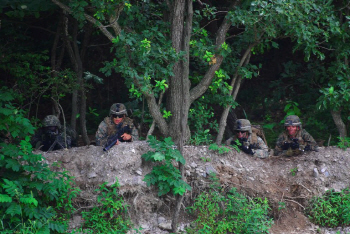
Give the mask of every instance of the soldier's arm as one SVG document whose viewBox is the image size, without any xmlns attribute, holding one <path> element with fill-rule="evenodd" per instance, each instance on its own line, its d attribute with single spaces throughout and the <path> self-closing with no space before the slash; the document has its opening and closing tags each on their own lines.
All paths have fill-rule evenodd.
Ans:
<svg viewBox="0 0 350 234">
<path fill-rule="evenodd" d="M 312 136 L 304 129 L 303 132 L 302 137 L 305 142 L 306 142 L 306 146 L 305 147 L 309 146 L 309 150 L 313 150 L 317 151 L 318 147 L 317 143 L 316 142 Z"/>
<path fill-rule="evenodd" d="M 228 146 L 230 146 L 232 141 L 233 141 L 234 137 L 233 136 L 231 137 L 230 138 L 226 140 L 225 144 Z"/>
<path fill-rule="evenodd" d="M 259 137 L 257 137 L 258 144 L 257 145 L 256 149 L 253 150 L 254 154 L 254 157 L 262 158 L 266 158 L 269 157 L 269 152 L 268 147 L 263 140 Z"/>
<path fill-rule="evenodd" d="M 95 135 L 95 137 L 96 145 L 99 146 L 104 145 L 106 142 L 108 137 L 107 126 L 107 125 L 103 120 L 99 125 L 98 129 Z"/>
<path fill-rule="evenodd" d="M 276 145 L 274 150 L 274 154 L 275 156 L 279 156 L 283 154 L 284 153 L 282 147 L 283 143 L 284 145 L 285 139 L 283 135 L 283 134 L 284 133 L 280 134 L 276 142 Z"/>
</svg>

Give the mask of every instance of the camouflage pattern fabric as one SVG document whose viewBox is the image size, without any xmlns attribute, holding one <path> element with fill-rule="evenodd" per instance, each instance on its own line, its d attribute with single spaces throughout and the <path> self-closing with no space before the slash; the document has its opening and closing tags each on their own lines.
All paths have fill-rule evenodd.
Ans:
<svg viewBox="0 0 350 234">
<path fill-rule="evenodd" d="M 125 114 L 126 116 L 128 115 L 127 112 L 125 105 L 121 103 L 115 103 L 111 106 L 110 111 L 110 117 L 112 114 L 119 115 Z"/>
<path fill-rule="evenodd" d="M 251 135 L 252 131 L 251 124 L 249 120 L 245 119 L 238 119 L 236 122 L 236 126 L 235 131 L 248 131 Z"/>
<path fill-rule="evenodd" d="M 248 136 L 247 142 L 244 143 L 248 145 L 247 146 L 251 145 L 254 153 L 252 156 L 254 157 L 261 158 L 265 158 L 269 157 L 269 151 L 268 147 L 262 139 L 263 138 L 257 137 L 257 141 L 256 143 L 252 143 L 251 133 L 250 135 L 249 133 L 249 138 Z M 237 138 L 237 136 L 233 136 L 226 140 L 226 145 L 232 145 L 232 142 L 235 142 Z"/>
<path fill-rule="evenodd" d="M 109 137 L 116 134 L 120 128 L 127 126 L 132 129 L 132 133 L 131 134 L 132 138 L 131 141 L 138 141 L 139 139 L 138 132 L 133 123 L 133 120 L 128 117 L 124 117 L 123 121 L 120 124 L 116 125 L 111 118 L 112 117 L 105 117 L 105 119 L 101 122 L 95 135 L 96 143 L 97 146 L 103 146 L 107 143 L 108 137 Z"/>
<path fill-rule="evenodd" d="M 48 115 L 42 120 L 43 127 L 38 130 L 32 138 L 31 141 L 33 148 L 42 150 L 43 151 L 56 150 L 66 148 L 70 148 L 76 145 L 75 137 L 71 135 L 70 132 L 74 132 L 73 130 L 69 131 L 70 127 L 67 127 L 66 136 L 65 135 L 59 120 L 56 116 L 52 115 Z"/>
<path fill-rule="evenodd" d="M 317 151 L 318 146 L 316 142 L 312 136 L 304 129 L 300 129 L 297 133 L 294 139 L 298 139 L 299 147 L 299 149 L 294 149 L 288 148 L 287 150 L 283 150 L 282 147 L 286 141 L 286 143 L 292 143 L 293 141 L 288 135 L 286 131 L 280 134 L 277 140 L 275 149 L 274 154 L 277 156 L 283 155 L 288 156 L 294 156 L 299 155 L 306 151 L 310 150 Z"/>
<path fill-rule="evenodd" d="M 61 126 L 59 119 L 54 115 L 49 115 L 45 117 L 42 122 L 43 126 L 46 127 L 57 126 L 60 130 Z"/>
<path fill-rule="evenodd" d="M 66 138 L 66 142 L 65 139 L 64 134 L 62 133 L 57 132 L 56 134 L 51 134 L 46 131 L 46 127 L 42 127 L 44 128 L 39 129 L 33 137 L 31 141 L 33 148 L 44 151 L 50 151 L 62 149 L 67 148 L 71 148 L 72 144 L 72 139 L 71 137 L 67 135 Z"/>
</svg>

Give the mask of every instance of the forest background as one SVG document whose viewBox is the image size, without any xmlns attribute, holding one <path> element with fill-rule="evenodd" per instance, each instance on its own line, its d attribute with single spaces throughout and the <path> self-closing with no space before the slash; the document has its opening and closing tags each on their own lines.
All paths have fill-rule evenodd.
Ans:
<svg viewBox="0 0 350 234">
<path fill-rule="evenodd" d="M 22 214 L 22 205 L 27 208 L 26 215 L 46 219 L 54 216 L 54 212 L 43 209 L 41 213 L 34 209 L 38 202 L 34 197 L 42 195 L 42 191 L 49 195 L 46 199 L 58 199 L 58 207 L 69 206 L 64 195 L 72 188 L 61 185 L 70 178 L 65 174 L 53 174 L 40 164 L 40 157 L 32 155 L 29 143 L 30 137 L 46 115 L 53 114 L 58 116 L 63 124 L 68 125 L 81 136 L 81 145 L 89 145 L 100 121 L 107 115 L 112 104 L 118 102 L 125 103 L 128 109 L 134 110 L 132 116 L 137 124 L 142 140 L 150 133 L 162 137 L 171 137 L 182 155 L 183 144 L 197 145 L 215 143 L 219 146 L 227 136 L 226 122 L 232 128 L 232 119 L 227 117 L 247 118 L 254 124 L 263 125 L 270 149 L 274 147 L 274 143 L 278 135 L 283 129 L 283 120 L 286 115 L 295 114 L 300 116 L 304 127 L 320 144 L 347 147 L 350 141 L 348 135 L 350 119 L 349 38 L 349 1 L 297 0 L 198 1 L 184 0 L 175 1 L 65 0 L 1 0 L 0 5 L 0 31 L 1 137 L 13 144 L 1 144 L 0 175 L 5 178 L 1 184 L 1 203 L 12 223 L 21 222 L 17 216 Z M 35 174 L 40 171 L 39 182 L 29 180 L 27 176 L 30 171 Z M 185 189 L 176 197 L 179 206 Z M 180 172 L 183 178 L 183 163 L 179 160 Z M 57 182 L 50 184 L 44 184 L 50 178 Z M 61 228 L 50 223 L 52 230 Z M 33 194 L 32 188 L 38 188 L 37 194 Z"/>
<path fill-rule="evenodd" d="M 346 137 L 349 129 L 349 96 L 348 57 L 349 23 L 348 19 L 349 1 L 182 1 L 177 2 L 159 1 L 44 1 L 1 1 L 1 86 L 13 90 L 18 96 L 16 103 L 19 109 L 23 109 L 36 127 L 40 127 L 40 120 L 49 114 L 57 115 L 81 135 L 85 144 L 89 144 L 88 135 L 94 134 L 100 121 L 108 115 L 109 107 L 116 102 L 124 103 L 133 111 L 133 117 L 138 124 L 141 135 L 144 139 L 154 119 L 160 135 L 172 137 L 177 143 L 181 136 L 195 144 L 207 143 L 211 141 L 221 144 L 224 133 L 228 111 L 233 111 L 238 118 L 248 118 L 252 123 L 264 125 L 269 145 L 273 149 L 275 140 L 282 128 L 281 120 L 288 114 L 296 114 L 301 117 L 304 127 L 317 139 L 331 145 L 338 142 L 337 136 Z"/>
</svg>

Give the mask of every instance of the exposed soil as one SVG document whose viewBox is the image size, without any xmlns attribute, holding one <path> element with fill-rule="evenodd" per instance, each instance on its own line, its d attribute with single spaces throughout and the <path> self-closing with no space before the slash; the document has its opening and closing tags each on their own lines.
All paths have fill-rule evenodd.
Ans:
<svg viewBox="0 0 350 234">
<path fill-rule="evenodd" d="M 349 227 L 334 229 L 319 227 L 311 223 L 305 212 L 309 199 L 315 196 L 319 196 L 329 189 L 334 189 L 338 191 L 350 186 L 350 149 L 344 150 L 334 147 L 321 147 L 319 152 L 312 152 L 296 157 L 289 158 L 283 157 L 272 157 L 265 159 L 259 159 L 234 151 L 221 155 L 209 150 L 207 146 L 186 146 L 184 151 L 186 162 L 186 180 L 192 186 L 193 190 L 186 193 L 183 203 L 185 207 L 193 203 L 193 198 L 209 185 L 208 173 L 214 171 L 217 175 L 223 188 L 237 187 L 240 192 L 252 197 L 268 197 L 272 208 L 270 215 L 274 218 L 274 223 L 270 230 L 272 234 L 293 233 L 301 234 L 310 233 L 345 233 L 350 232 Z M 45 153 L 41 152 L 49 164 L 60 160 L 63 167 L 70 171 L 82 192 L 75 202 L 78 207 L 86 206 L 95 196 L 93 192 L 97 185 L 103 182 L 114 183 L 117 176 L 121 186 L 120 190 L 129 205 L 129 214 L 135 225 L 143 227 L 142 233 L 169 233 L 175 198 L 169 195 L 158 197 L 157 192 L 154 188 L 147 187 L 143 179 L 145 175 L 151 171 L 151 164 L 143 161 L 141 155 L 151 149 L 145 141 L 129 143 L 123 143 L 113 148 L 108 152 L 103 152 L 102 147 L 92 146 L 75 148 Z M 180 230 L 190 223 L 192 218 L 182 208 L 180 218 Z M 78 211 L 71 223 L 71 228 L 77 227 L 82 222 Z M 279 204 L 285 204 L 285 208 L 279 209 Z"/>
</svg>

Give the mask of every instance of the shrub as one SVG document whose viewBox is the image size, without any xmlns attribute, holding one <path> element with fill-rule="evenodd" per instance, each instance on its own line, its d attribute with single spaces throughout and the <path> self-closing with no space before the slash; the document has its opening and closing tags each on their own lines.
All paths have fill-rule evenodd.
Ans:
<svg viewBox="0 0 350 234">
<path fill-rule="evenodd" d="M 245 197 L 245 196 L 237 192 L 236 188 L 232 188 L 226 195 L 224 195 L 214 188 L 213 188 L 206 192 L 201 193 L 195 200 L 194 205 L 188 208 L 191 214 L 196 214 L 197 218 L 191 226 L 193 226 L 185 230 L 189 233 L 237 233 L 267 233 L 273 221 L 268 216 L 269 207 L 267 199 Z"/>
<path fill-rule="evenodd" d="M 33 154 L 29 135 L 34 133 L 34 128 L 28 119 L 24 118 L 24 111 L 15 107 L 13 103 L 15 99 L 13 92 L 4 87 L 0 93 L 0 134 L 8 139 L 0 143 L 0 229 L 1 233 L 11 233 L 19 231 L 22 233 L 49 233 L 52 231 L 63 233 L 67 227 L 67 221 L 70 212 L 73 208 L 72 203 L 72 199 L 77 195 L 78 191 L 72 187 L 72 178 L 65 172 L 54 172 L 50 170 L 48 165 L 43 162 L 44 158 L 40 155 Z M 60 210 L 65 212 L 55 212 Z"/>
<path fill-rule="evenodd" d="M 185 164 L 185 160 L 181 154 L 178 150 L 174 148 L 174 143 L 170 137 L 164 139 L 164 141 L 160 141 L 156 140 L 154 136 L 150 136 L 148 141 L 150 145 L 156 151 L 149 151 L 141 156 L 147 161 L 157 162 L 158 164 L 154 166 L 151 172 L 145 176 L 144 180 L 147 184 L 147 186 L 154 185 L 158 186 L 159 191 L 158 194 L 160 196 L 172 191 L 174 195 L 177 194 L 183 195 L 187 190 L 191 190 L 191 188 L 186 182 L 182 180 L 181 174 L 178 168 L 172 165 L 173 160 Z"/>
<path fill-rule="evenodd" d="M 330 190 L 320 197 L 316 197 L 312 198 L 306 211 L 311 221 L 318 225 L 322 226 L 331 227 L 335 227 L 343 225 L 350 225 L 350 189 L 345 189 L 340 192 L 335 192 L 334 190 Z"/>
<path fill-rule="evenodd" d="M 119 187 L 118 179 L 114 184 L 108 187 L 106 182 L 100 185 L 101 188 L 94 190 L 100 194 L 97 198 L 97 203 L 90 211 L 86 211 L 82 212 L 82 217 L 84 221 L 85 221 L 83 225 L 84 233 L 125 233 L 129 230 L 131 226 L 131 222 L 127 216 L 127 206 L 124 201 L 123 197 L 119 195 L 117 190 Z"/>
</svg>

